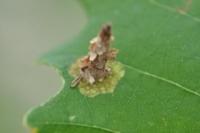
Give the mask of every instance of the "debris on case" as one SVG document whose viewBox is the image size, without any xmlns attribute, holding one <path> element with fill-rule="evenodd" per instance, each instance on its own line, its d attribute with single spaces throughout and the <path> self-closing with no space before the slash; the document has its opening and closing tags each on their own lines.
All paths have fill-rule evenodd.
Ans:
<svg viewBox="0 0 200 133">
<path fill-rule="evenodd" d="M 108 76 L 112 73 L 112 70 L 106 65 L 109 60 L 113 60 L 115 59 L 118 52 L 118 50 L 113 48 L 110 48 L 111 43 L 114 39 L 113 35 L 112 37 L 111 25 L 108 24 L 103 26 L 99 34 L 95 38 L 90 41 L 89 51 L 87 56 L 83 57 L 80 61 L 79 68 L 79 73 L 76 78 L 72 81 L 71 86 L 71 87 L 75 87 L 76 86 L 82 81 L 86 82 L 92 85 L 93 84 L 94 84 L 97 82 L 101 82 Z"/>
</svg>

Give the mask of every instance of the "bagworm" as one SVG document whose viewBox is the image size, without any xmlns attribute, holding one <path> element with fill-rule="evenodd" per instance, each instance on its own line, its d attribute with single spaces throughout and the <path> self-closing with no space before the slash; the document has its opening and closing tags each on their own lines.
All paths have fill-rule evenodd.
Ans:
<svg viewBox="0 0 200 133">
<path fill-rule="evenodd" d="M 113 60 L 116 58 L 118 51 L 118 50 L 110 47 L 111 43 L 114 39 L 113 35 L 112 34 L 112 28 L 110 24 L 103 25 L 98 35 L 90 41 L 89 51 L 87 55 L 81 59 L 79 66 L 79 75 L 72 81 L 71 86 L 72 87 L 74 87 L 78 85 L 81 81 L 86 82 L 90 84 L 94 84 L 97 82 L 101 82 L 108 76 L 112 73 L 112 70 L 108 67 L 106 65 L 109 60 Z"/>
</svg>

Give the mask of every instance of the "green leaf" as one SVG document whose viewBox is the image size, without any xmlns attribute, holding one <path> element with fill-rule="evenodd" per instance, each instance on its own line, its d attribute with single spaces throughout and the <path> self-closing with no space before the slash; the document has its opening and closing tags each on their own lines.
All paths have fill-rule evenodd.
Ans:
<svg viewBox="0 0 200 133">
<path fill-rule="evenodd" d="M 58 48 L 42 57 L 41 62 L 55 67 L 59 72 L 65 81 L 62 90 L 55 96 L 51 98 L 45 103 L 32 110 L 27 114 L 26 121 L 31 128 L 37 129 L 36 131 L 40 133 L 107 133 L 111 132 L 130 133 L 167 133 L 171 132 L 182 133 L 200 133 L 200 127 L 200 65 L 200 0 L 194 0 L 125 0 L 121 1 L 107 0 L 101 0 L 97 1 L 91 0 L 84 0 L 80 1 L 87 12 L 89 19 L 88 24 L 78 37 L 69 43 Z M 101 25 L 107 22 L 112 22 L 115 39 L 114 46 L 120 50 L 117 60 L 124 64 L 125 73 L 124 77 L 120 80 L 115 90 L 112 94 L 102 94 L 92 98 L 84 96 L 76 89 L 72 89 L 69 87 L 73 78 L 69 75 L 68 71 L 71 65 L 78 58 L 87 53 L 88 43 L 97 33 Z"/>
</svg>

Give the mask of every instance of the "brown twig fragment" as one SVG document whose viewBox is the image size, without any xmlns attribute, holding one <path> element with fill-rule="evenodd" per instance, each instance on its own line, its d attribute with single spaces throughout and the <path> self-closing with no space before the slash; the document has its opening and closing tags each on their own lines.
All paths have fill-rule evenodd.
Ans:
<svg viewBox="0 0 200 133">
<path fill-rule="evenodd" d="M 93 39 L 90 42 L 89 52 L 87 56 L 83 57 L 81 60 L 80 67 L 79 65 L 80 70 L 79 75 L 72 81 L 71 86 L 71 87 L 75 87 L 76 86 L 82 81 L 86 82 L 90 84 L 94 84 L 96 82 L 100 82 L 104 80 L 112 71 L 106 65 L 107 61 L 115 59 L 116 55 L 117 55 L 118 51 L 117 49 L 110 48 L 111 41 L 113 40 L 112 32 L 111 29 L 111 25 L 107 24 L 103 26 L 99 34 Z"/>
</svg>

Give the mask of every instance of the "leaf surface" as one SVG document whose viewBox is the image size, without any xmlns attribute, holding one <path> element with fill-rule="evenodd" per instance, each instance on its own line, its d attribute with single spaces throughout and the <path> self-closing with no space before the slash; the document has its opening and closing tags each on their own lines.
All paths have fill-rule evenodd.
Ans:
<svg viewBox="0 0 200 133">
<path fill-rule="evenodd" d="M 102 133 L 118 132 L 123 133 L 131 133 L 135 132 L 148 133 L 162 133 L 175 132 L 186 133 L 190 132 L 195 133 L 200 133 L 200 127 L 200 65 L 200 0 L 122 0 L 124 1 L 103 0 L 99 1 L 89 0 L 80 1 L 88 14 L 89 22 L 80 35 L 70 42 L 50 52 L 41 58 L 41 62 L 53 66 L 59 71 L 65 82 L 61 91 L 55 96 L 51 98 L 45 103 L 30 111 L 26 118 L 26 123 L 40 133 Z M 68 70 L 71 65 L 78 58 L 87 53 L 88 44 L 89 40 L 96 36 L 100 26 L 106 22 L 112 22 L 115 39 L 114 46 L 120 50 L 117 60 L 124 64 L 125 75 L 119 82 L 113 94 L 104 94 L 91 98 L 82 95 L 78 90 L 70 89 L 70 84 L 73 78 L 68 74 Z"/>
</svg>

